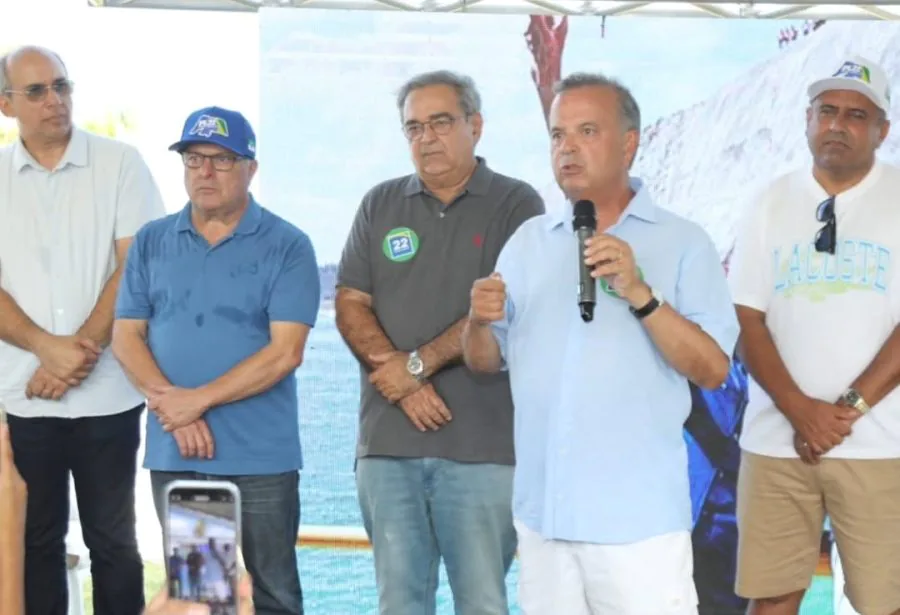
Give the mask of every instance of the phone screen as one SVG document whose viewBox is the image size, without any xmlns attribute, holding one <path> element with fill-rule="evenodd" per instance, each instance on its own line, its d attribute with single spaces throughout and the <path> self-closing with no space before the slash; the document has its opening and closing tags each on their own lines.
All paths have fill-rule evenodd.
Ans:
<svg viewBox="0 0 900 615">
<path fill-rule="evenodd" d="M 239 500 L 236 489 L 173 485 L 168 493 L 166 529 L 168 587 L 170 597 L 204 603 L 210 606 L 211 615 L 236 615 L 236 592 L 238 571 L 239 523 Z"/>
</svg>

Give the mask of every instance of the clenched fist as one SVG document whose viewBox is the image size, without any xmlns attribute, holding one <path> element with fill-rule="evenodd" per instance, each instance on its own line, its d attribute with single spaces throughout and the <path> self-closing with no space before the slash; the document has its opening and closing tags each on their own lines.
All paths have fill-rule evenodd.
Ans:
<svg viewBox="0 0 900 615">
<path fill-rule="evenodd" d="M 499 273 L 494 272 L 489 277 L 476 280 L 471 291 L 471 301 L 469 319 L 474 324 L 482 326 L 504 319 L 505 314 L 506 296 L 506 286 Z"/>
</svg>

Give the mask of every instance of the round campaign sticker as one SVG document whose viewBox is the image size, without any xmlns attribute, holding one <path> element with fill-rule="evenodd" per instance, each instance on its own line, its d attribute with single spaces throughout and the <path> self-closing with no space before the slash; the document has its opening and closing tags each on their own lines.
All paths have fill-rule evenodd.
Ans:
<svg viewBox="0 0 900 615">
<path fill-rule="evenodd" d="M 608 295 L 612 297 L 618 298 L 619 294 L 607 281 L 607 280 L 601 277 L 597 280 L 599 280 L 599 285 L 602 291 Z M 644 280 L 643 270 L 639 267 L 637 268 L 639 279 Z"/>
<path fill-rule="evenodd" d="M 383 252 L 388 259 L 394 262 L 403 262 L 408 261 L 414 257 L 418 250 L 419 246 L 419 239 L 415 231 L 407 227 L 397 227 L 388 232 L 383 241 Z"/>
</svg>

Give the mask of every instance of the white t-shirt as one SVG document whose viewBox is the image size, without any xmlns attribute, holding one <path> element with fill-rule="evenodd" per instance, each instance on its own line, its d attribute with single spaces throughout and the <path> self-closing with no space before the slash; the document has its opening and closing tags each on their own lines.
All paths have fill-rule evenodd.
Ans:
<svg viewBox="0 0 900 615">
<path fill-rule="evenodd" d="M 894 258 L 900 251 L 900 169 L 879 162 L 860 184 L 836 196 L 837 244 L 836 255 L 815 252 L 814 239 L 823 223 L 816 221 L 816 207 L 829 196 L 807 169 L 780 177 L 754 202 L 739 232 L 729 278 L 735 303 L 766 312 L 766 322 L 782 360 L 800 389 L 809 396 L 834 403 L 869 365 L 900 320 L 900 271 Z M 896 389 L 855 423 L 851 435 L 828 453 L 829 457 L 859 459 L 900 458 L 900 389 Z M 752 378 L 740 445 L 746 451 L 776 457 L 797 457 L 792 444 L 793 427 Z"/>
<path fill-rule="evenodd" d="M 166 215 L 161 196 L 147 164 L 133 146 L 76 129 L 60 162 L 52 172 L 37 164 L 20 141 L 0 150 L 0 287 L 12 296 L 16 303 L 38 326 L 55 335 L 73 335 L 90 315 L 105 285 L 116 268 L 115 240 L 132 237 L 146 222 Z M 108 347 L 102 354 L 92 373 L 77 387 L 69 389 L 60 401 L 25 398 L 26 385 L 40 363 L 35 355 L 0 341 L 0 397 L 9 413 L 16 416 L 77 418 L 121 413 L 143 402 L 143 397 L 132 385 Z"/>
</svg>

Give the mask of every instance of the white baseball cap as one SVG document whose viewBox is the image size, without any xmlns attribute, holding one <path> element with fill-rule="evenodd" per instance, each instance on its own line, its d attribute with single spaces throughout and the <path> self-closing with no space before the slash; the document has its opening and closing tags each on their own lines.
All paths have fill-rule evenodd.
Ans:
<svg viewBox="0 0 900 615">
<path fill-rule="evenodd" d="M 887 114 L 890 110 L 890 85 L 886 74 L 880 66 L 873 62 L 860 56 L 853 56 L 844 60 L 839 67 L 831 76 L 817 80 L 809 86 L 808 93 L 811 102 L 825 91 L 836 90 L 848 90 L 857 92 L 867 97 L 877 106 Z"/>
</svg>

